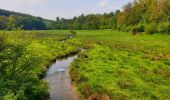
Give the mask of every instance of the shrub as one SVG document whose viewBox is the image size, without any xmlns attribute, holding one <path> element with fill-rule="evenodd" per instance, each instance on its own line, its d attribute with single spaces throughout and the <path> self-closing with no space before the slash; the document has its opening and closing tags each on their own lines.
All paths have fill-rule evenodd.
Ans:
<svg viewBox="0 0 170 100">
<path fill-rule="evenodd" d="M 170 23 L 168 22 L 163 22 L 165 23 L 160 23 L 158 29 L 159 32 L 162 33 L 166 33 L 170 34 Z"/>
<path fill-rule="evenodd" d="M 75 37 L 76 33 L 76 32 L 72 30 L 70 31 L 71 35 L 74 35 Z"/>
<path fill-rule="evenodd" d="M 124 28 L 128 27 L 124 25 L 121 26 L 120 25 L 117 29 L 120 31 L 126 32 L 125 31 L 127 30 Z"/>
<path fill-rule="evenodd" d="M 142 24 L 138 24 L 136 27 L 137 32 L 144 32 L 144 25 Z"/>
<path fill-rule="evenodd" d="M 144 32 L 144 25 L 142 24 L 137 24 L 139 25 L 134 25 L 131 29 L 132 34 L 134 35 L 138 33 L 139 32 Z"/>
<path fill-rule="evenodd" d="M 128 26 L 123 29 L 125 30 L 123 31 L 128 32 L 133 28 L 131 26 Z"/>
<path fill-rule="evenodd" d="M 137 34 L 137 31 L 136 26 L 133 26 L 131 30 L 132 34 L 135 35 Z"/>
<path fill-rule="evenodd" d="M 17 97 L 12 93 L 7 93 L 6 95 L 1 98 L 0 99 L 5 100 L 17 100 Z"/>
<path fill-rule="evenodd" d="M 151 24 L 147 24 L 145 27 L 145 32 L 148 34 L 153 34 L 157 32 L 157 24 L 155 23 L 149 23 Z"/>
</svg>

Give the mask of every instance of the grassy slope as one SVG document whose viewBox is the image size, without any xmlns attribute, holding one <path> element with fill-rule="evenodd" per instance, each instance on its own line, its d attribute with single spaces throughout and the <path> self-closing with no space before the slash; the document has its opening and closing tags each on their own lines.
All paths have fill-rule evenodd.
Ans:
<svg viewBox="0 0 170 100">
<path fill-rule="evenodd" d="M 118 32 L 104 31 L 78 31 L 78 38 L 85 43 L 85 46 L 90 48 L 85 53 L 80 54 L 79 58 L 72 63 L 70 73 L 71 73 L 72 81 L 77 84 L 78 89 L 85 98 L 94 99 L 94 98 L 99 99 L 109 99 L 107 98 L 114 99 L 162 99 L 164 100 L 170 98 L 170 47 L 170 36 L 166 35 L 157 34 L 153 35 L 143 35 L 133 36 L 129 34 L 125 33 Z"/>
</svg>

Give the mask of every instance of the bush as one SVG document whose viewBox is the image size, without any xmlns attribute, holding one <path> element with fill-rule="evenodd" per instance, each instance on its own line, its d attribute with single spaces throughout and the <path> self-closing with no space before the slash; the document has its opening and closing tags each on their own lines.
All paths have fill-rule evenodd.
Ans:
<svg viewBox="0 0 170 100">
<path fill-rule="evenodd" d="M 6 95 L 1 98 L 0 99 L 5 100 L 17 100 L 17 97 L 12 93 L 7 93 Z"/>
<path fill-rule="evenodd" d="M 135 35 L 140 32 L 144 32 L 144 25 L 142 24 L 137 24 L 139 25 L 134 25 L 131 29 L 132 34 Z"/>
<path fill-rule="evenodd" d="M 157 24 L 155 23 L 149 23 L 151 24 L 147 24 L 145 27 L 145 32 L 148 34 L 153 34 L 157 32 Z"/>
<path fill-rule="evenodd" d="M 76 32 L 72 30 L 70 31 L 71 35 L 76 35 Z"/>
<path fill-rule="evenodd" d="M 144 32 L 144 25 L 142 24 L 138 24 L 136 27 L 137 32 Z"/>
<path fill-rule="evenodd" d="M 130 26 L 128 26 L 124 28 L 124 32 L 128 32 L 133 28 Z"/>
<path fill-rule="evenodd" d="M 165 23 L 160 23 L 158 29 L 159 32 L 162 33 L 166 33 L 170 34 L 170 23 L 168 22 L 163 22 Z"/>
</svg>

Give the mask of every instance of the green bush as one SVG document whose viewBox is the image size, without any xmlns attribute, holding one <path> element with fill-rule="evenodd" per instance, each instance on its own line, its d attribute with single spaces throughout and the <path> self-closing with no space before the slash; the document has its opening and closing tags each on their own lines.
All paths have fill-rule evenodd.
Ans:
<svg viewBox="0 0 170 100">
<path fill-rule="evenodd" d="M 12 93 L 7 93 L 6 95 L 1 98 L 0 99 L 5 100 L 17 100 L 17 97 Z"/>
<path fill-rule="evenodd" d="M 170 23 L 168 22 L 163 22 L 165 23 L 160 23 L 158 29 L 159 32 L 162 33 L 166 33 L 170 34 Z"/>
<path fill-rule="evenodd" d="M 137 32 L 144 32 L 144 25 L 142 24 L 138 24 L 136 27 Z"/>
<path fill-rule="evenodd" d="M 130 26 L 128 26 L 124 28 L 124 32 L 128 32 L 133 28 Z"/>
<path fill-rule="evenodd" d="M 144 32 L 144 26 L 141 24 L 137 24 L 139 25 L 135 25 L 131 28 L 131 32 L 134 34 L 138 33 L 139 32 Z"/>
<path fill-rule="evenodd" d="M 71 35 L 75 36 L 76 34 L 76 32 L 72 30 L 70 31 Z"/>
<path fill-rule="evenodd" d="M 145 32 L 148 34 L 153 34 L 157 32 L 157 24 L 155 23 L 149 23 L 151 24 L 147 24 L 145 27 Z"/>
<path fill-rule="evenodd" d="M 118 30 L 121 31 L 125 32 L 127 29 L 126 30 L 127 26 L 123 25 L 121 26 L 120 27 L 119 25 Z"/>
</svg>

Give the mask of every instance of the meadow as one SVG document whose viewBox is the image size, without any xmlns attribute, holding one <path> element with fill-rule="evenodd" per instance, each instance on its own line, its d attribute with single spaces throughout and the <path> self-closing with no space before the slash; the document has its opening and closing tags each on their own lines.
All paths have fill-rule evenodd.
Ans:
<svg viewBox="0 0 170 100">
<path fill-rule="evenodd" d="M 163 100 L 168 100 L 170 93 L 170 47 L 169 49 L 170 43 L 170 36 L 168 35 L 157 34 L 153 35 L 141 34 L 134 36 L 130 34 L 122 32 L 110 31 L 78 31 L 78 37 L 83 43 L 85 48 L 87 48 L 87 51 L 80 54 L 78 58 L 72 63 L 70 71 L 71 77 L 74 84 L 76 84 L 78 91 L 83 94 L 84 98 L 91 100 L 126 100 L 139 99 L 148 100 L 152 99 Z"/>
<path fill-rule="evenodd" d="M 84 99 L 95 100 L 105 100 L 114 99 L 118 100 L 139 99 L 152 99 L 165 100 L 170 98 L 170 36 L 165 34 L 156 34 L 150 35 L 142 33 L 137 35 L 131 35 L 131 33 L 106 30 L 76 30 L 76 36 L 63 42 L 60 41 L 66 38 L 70 35 L 70 30 L 51 30 L 49 31 L 1 31 L 0 34 L 0 65 L 0 75 L 2 76 L 0 79 L 0 99 L 9 100 L 22 100 L 27 99 L 34 100 L 48 98 L 48 84 L 42 80 L 43 73 L 47 70 L 47 66 L 55 59 L 65 56 L 69 56 L 70 54 L 79 52 L 78 58 L 74 60 L 70 67 L 70 73 L 72 82 L 79 93 Z M 80 52 L 80 48 L 85 49 L 85 52 Z"/>
</svg>

